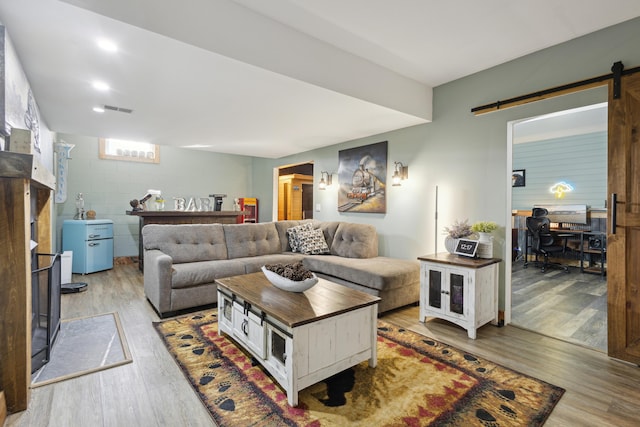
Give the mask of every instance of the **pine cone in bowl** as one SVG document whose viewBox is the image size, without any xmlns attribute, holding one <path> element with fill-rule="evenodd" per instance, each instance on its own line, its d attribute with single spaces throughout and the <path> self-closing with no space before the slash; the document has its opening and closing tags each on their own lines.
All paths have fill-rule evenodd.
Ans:
<svg viewBox="0 0 640 427">
<path fill-rule="evenodd" d="M 275 286 L 280 289 L 293 292 L 303 292 L 309 289 L 317 283 L 318 279 L 315 274 L 303 267 L 301 261 L 294 264 L 272 264 L 263 266 L 262 270 L 268 280 Z"/>
</svg>

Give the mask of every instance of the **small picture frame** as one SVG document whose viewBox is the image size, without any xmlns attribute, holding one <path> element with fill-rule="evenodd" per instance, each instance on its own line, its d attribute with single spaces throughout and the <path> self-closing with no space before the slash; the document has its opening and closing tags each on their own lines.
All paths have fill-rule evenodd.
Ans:
<svg viewBox="0 0 640 427">
<path fill-rule="evenodd" d="M 475 257 L 478 247 L 478 240 L 458 239 L 454 253 L 455 254 L 460 255 L 468 257 Z"/>
<path fill-rule="evenodd" d="M 519 170 L 513 170 L 512 173 L 512 187 L 525 187 L 526 183 L 526 171 L 523 169 Z"/>
</svg>

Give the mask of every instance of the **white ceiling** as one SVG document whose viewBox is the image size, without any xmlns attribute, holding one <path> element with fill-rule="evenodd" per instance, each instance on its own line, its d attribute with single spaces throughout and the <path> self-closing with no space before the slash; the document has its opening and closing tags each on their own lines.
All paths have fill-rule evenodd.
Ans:
<svg viewBox="0 0 640 427">
<path fill-rule="evenodd" d="M 420 0 L 193 0 L 178 2 L 171 0 L 0 0 L 0 20 L 7 28 L 38 102 L 42 118 L 53 131 L 93 136 L 140 140 L 159 144 L 202 149 L 217 152 L 276 158 L 378 133 L 431 121 L 431 88 L 567 40 L 640 16 L 639 0 L 520 0 L 450 1 Z M 120 47 L 117 53 L 109 54 L 96 48 L 97 38 L 110 38 Z M 105 104 L 134 110 L 131 115 L 118 112 L 93 113 L 92 107 Z M 104 80 L 113 88 L 107 93 L 99 93 L 90 86 L 94 79 Z"/>
<path fill-rule="evenodd" d="M 532 118 L 527 119 L 520 121 L 514 125 L 513 134 L 513 144 L 543 141 L 553 139 L 599 132 L 606 132 L 608 129 L 608 102 L 547 114 Z"/>
</svg>

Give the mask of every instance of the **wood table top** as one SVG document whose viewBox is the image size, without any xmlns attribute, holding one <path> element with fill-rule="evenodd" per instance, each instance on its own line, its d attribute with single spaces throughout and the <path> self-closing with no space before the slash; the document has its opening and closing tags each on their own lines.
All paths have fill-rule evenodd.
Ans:
<svg viewBox="0 0 640 427">
<path fill-rule="evenodd" d="M 173 210 L 151 211 L 144 210 L 136 211 L 129 210 L 125 212 L 128 215 L 143 217 L 148 217 L 152 218 L 157 217 L 221 217 L 238 216 L 247 214 L 247 211 L 179 211 Z"/>
<path fill-rule="evenodd" d="M 321 278 L 317 284 L 310 289 L 302 293 L 290 292 L 279 289 L 270 283 L 262 272 L 248 274 L 219 279 L 215 281 L 219 288 L 224 292 L 236 295 L 243 300 L 251 303 L 253 307 L 259 309 L 291 328 L 358 309 L 367 306 L 379 303 L 380 298 Z"/>
<path fill-rule="evenodd" d="M 447 253 L 438 253 L 436 254 L 432 254 L 420 256 L 417 259 L 423 261 L 436 262 L 444 264 L 475 269 L 484 267 L 493 264 L 501 262 L 502 260 L 498 258 L 491 258 L 487 259 L 483 258 L 474 258 L 468 257 Z"/>
</svg>

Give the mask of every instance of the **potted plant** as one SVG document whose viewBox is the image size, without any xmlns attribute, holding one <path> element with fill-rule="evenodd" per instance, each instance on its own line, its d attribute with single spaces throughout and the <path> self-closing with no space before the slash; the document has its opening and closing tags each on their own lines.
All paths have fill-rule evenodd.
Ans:
<svg viewBox="0 0 640 427">
<path fill-rule="evenodd" d="M 496 230 L 498 227 L 497 223 L 496 223 L 492 221 L 479 221 L 481 222 L 476 222 L 471 226 L 471 230 L 474 232 L 479 233 L 490 233 Z"/>
<path fill-rule="evenodd" d="M 481 258 L 493 258 L 493 245 L 492 236 L 490 236 L 490 233 L 496 230 L 498 227 L 497 223 L 490 221 L 479 221 L 481 222 L 476 222 L 471 226 L 472 232 L 478 233 L 479 237 L 478 239 L 479 245 L 477 255 Z"/>
<path fill-rule="evenodd" d="M 474 233 L 471 226 L 466 219 L 463 221 L 456 220 L 452 225 L 448 227 L 444 227 L 444 231 L 447 236 L 445 239 L 445 249 L 450 253 L 454 253 L 458 239 L 464 238 L 468 237 Z"/>
</svg>

